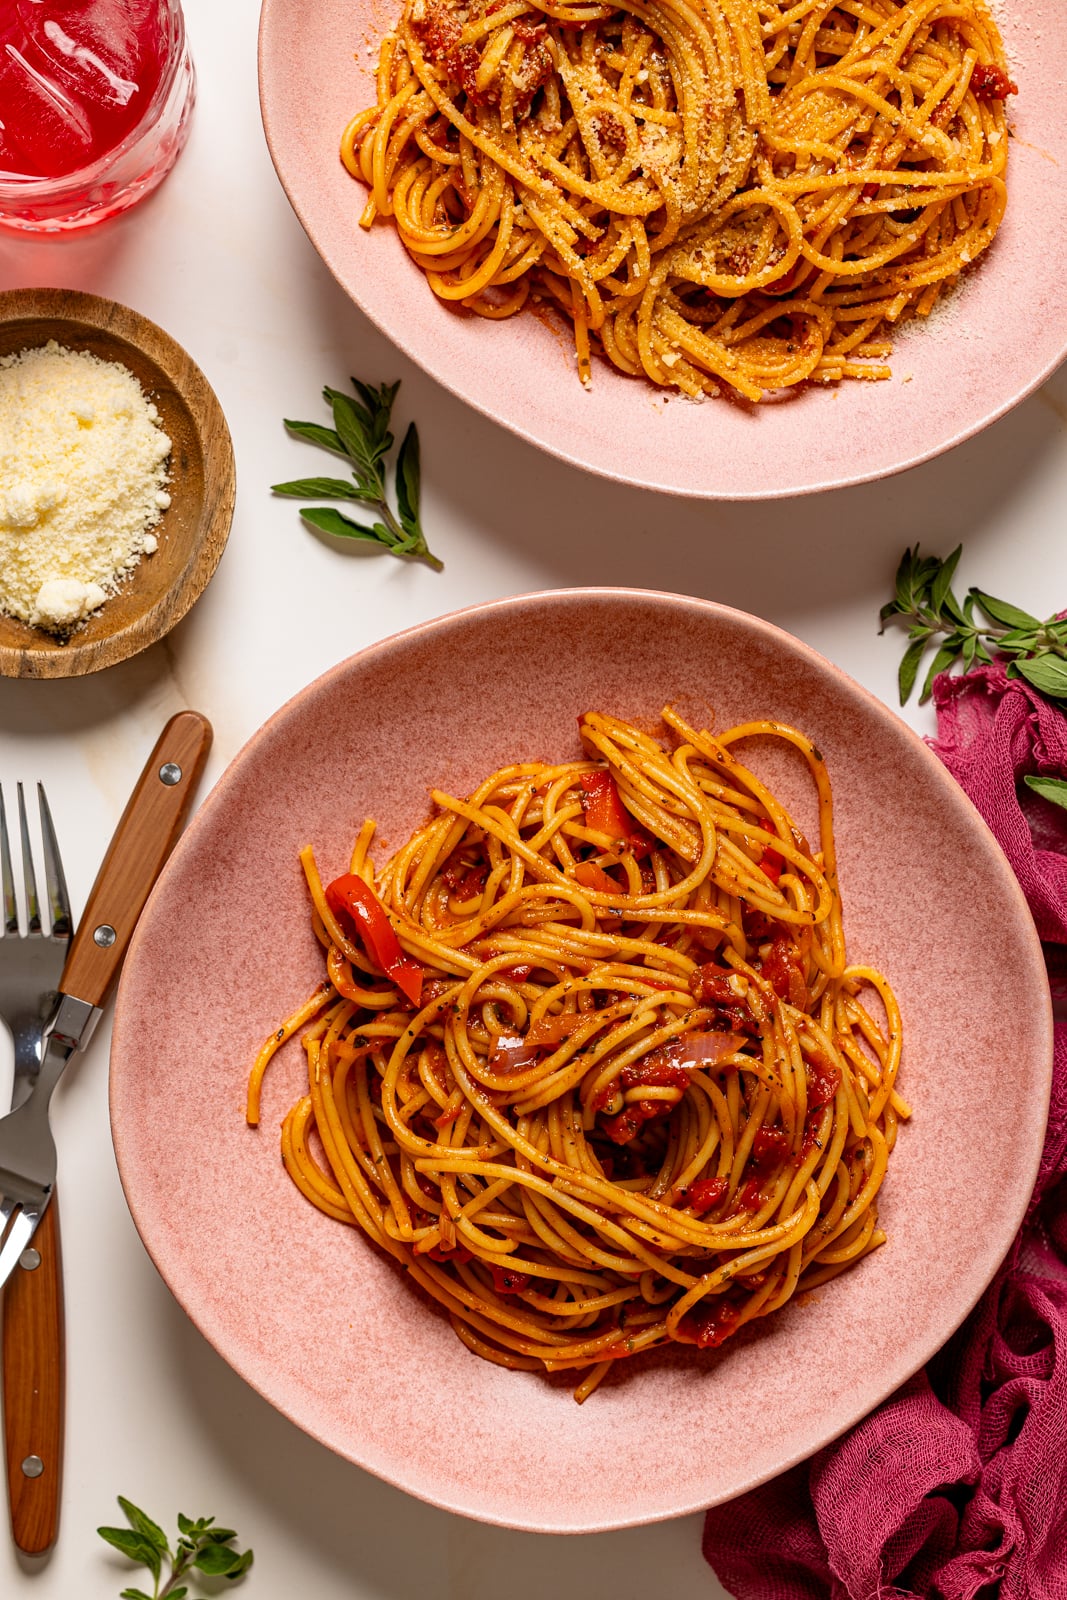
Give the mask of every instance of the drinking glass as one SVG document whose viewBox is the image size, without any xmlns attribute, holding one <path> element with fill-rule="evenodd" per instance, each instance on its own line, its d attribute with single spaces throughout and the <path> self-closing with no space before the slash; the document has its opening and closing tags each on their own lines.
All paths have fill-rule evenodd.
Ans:
<svg viewBox="0 0 1067 1600">
<path fill-rule="evenodd" d="M 179 0 L 0 0 L 0 228 L 57 234 L 91 225 L 126 209 L 151 192 L 165 178 L 185 143 L 196 84 Z"/>
</svg>

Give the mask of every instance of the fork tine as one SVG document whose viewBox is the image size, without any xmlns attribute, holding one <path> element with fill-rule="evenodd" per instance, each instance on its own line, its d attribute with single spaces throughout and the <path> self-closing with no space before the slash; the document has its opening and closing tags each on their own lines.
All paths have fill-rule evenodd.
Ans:
<svg viewBox="0 0 1067 1600">
<path fill-rule="evenodd" d="M 0 786 L 0 879 L 2 886 L 4 929 L 5 935 L 17 935 L 19 931 L 17 909 L 5 809 L 2 788 Z"/>
<path fill-rule="evenodd" d="M 25 893 L 27 909 L 27 934 L 32 936 L 41 934 L 41 924 L 40 907 L 29 836 L 27 817 L 22 783 L 18 782 L 17 789 Z"/>
<path fill-rule="evenodd" d="M 72 923 L 69 900 L 62 860 L 46 795 L 42 784 L 38 782 L 37 787 L 44 851 L 45 874 L 51 921 L 52 938 L 69 937 L 72 930 Z"/>
<path fill-rule="evenodd" d="M 7 1211 L 10 1222 L 5 1238 L 0 1231 L 3 1242 L 0 1248 L 0 1285 L 4 1284 L 13 1271 L 23 1252 L 31 1241 L 41 1213 L 15 1208 L 13 1212 Z"/>
</svg>

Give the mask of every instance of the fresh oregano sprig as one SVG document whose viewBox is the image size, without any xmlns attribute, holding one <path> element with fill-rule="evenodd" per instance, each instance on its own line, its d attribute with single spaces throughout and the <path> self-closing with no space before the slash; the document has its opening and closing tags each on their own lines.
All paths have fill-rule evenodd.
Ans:
<svg viewBox="0 0 1067 1600">
<path fill-rule="evenodd" d="M 188 1584 L 182 1581 L 192 1572 L 234 1580 L 243 1576 L 253 1564 L 252 1549 L 240 1553 L 231 1546 L 237 1536 L 234 1530 L 217 1526 L 214 1518 L 190 1519 L 178 1513 L 179 1535 L 173 1552 L 164 1531 L 141 1510 L 121 1495 L 118 1502 L 129 1524 L 127 1528 L 103 1526 L 96 1529 L 102 1539 L 133 1561 L 148 1567 L 155 1583 L 151 1595 L 139 1588 L 129 1587 L 121 1591 L 122 1600 L 183 1600 L 189 1593 Z M 170 1570 L 164 1575 L 165 1562 Z"/>
<path fill-rule="evenodd" d="M 309 524 L 332 535 L 372 543 L 394 554 L 424 561 L 437 571 L 444 565 L 428 548 L 419 517 L 421 471 L 418 433 L 414 422 L 409 425 L 397 454 L 395 469 L 396 513 L 389 503 L 386 479 L 386 459 L 395 441 L 389 425 L 400 382 L 375 388 L 351 378 L 358 399 L 326 385 L 322 394 L 333 413 L 333 429 L 316 423 L 285 419 L 285 427 L 293 434 L 345 458 L 351 464 L 353 481 L 329 477 L 310 477 L 272 485 L 274 493 L 288 497 L 357 501 L 373 509 L 379 518 L 368 525 L 329 507 L 301 507 L 300 516 Z"/>
<path fill-rule="evenodd" d="M 1024 678 L 1047 699 L 1067 703 L 1067 621 L 1051 617 L 1043 622 L 1022 609 L 972 587 L 961 605 L 951 586 L 963 547 L 959 545 L 946 560 L 920 554 L 919 545 L 905 551 L 897 572 L 894 599 L 880 609 L 881 624 L 897 616 L 907 627 L 910 642 L 898 669 L 901 705 L 911 696 L 927 649 L 936 646 L 920 695 L 920 704 L 929 699 L 935 676 L 960 661 L 965 673 L 977 662 L 990 664 L 994 654 L 1008 659 L 1007 675 Z"/>
<path fill-rule="evenodd" d="M 990 664 L 995 655 L 1008 659 L 1007 676 L 1023 678 L 1048 700 L 1067 707 L 1067 619 L 1052 617 L 1044 621 L 972 586 L 961 606 L 951 586 L 963 547 L 959 545 L 946 560 L 920 554 L 919 545 L 905 551 L 897 572 L 894 599 L 880 609 L 882 625 L 895 616 L 907 626 L 910 642 L 898 669 L 901 705 L 911 696 L 926 652 L 936 646 L 920 696 L 920 704 L 929 698 L 936 675 L 961 661 L 965 673 L 977 662 Z M 1025 775 L 1024 784 L 1044 799 L 1067 808 L 1067 780 L 1051 776 Z"/>
</svg>

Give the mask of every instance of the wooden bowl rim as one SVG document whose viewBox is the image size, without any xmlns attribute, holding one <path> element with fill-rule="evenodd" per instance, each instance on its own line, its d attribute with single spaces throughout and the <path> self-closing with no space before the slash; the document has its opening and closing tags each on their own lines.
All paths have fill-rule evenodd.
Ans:
<svg viewBox="0 0 1067 1600">
<path fill-rule="evenodd" d="M 190 562 L 180 580 L 143 611 L 105 637 L 79 642 L 77 636 L 64 648 L 0 645 L 0 677 L 64 678 L 91 673 L 118 664 L 163 638 L 188 612 L 214 574 L 229 536 L 236 494 L 236 470 L 231 435 L 222 407 L 205 375 L 180 343 L 145 315 L 115 300 L 81 291 L 55 288 L 27 288 L 0 291 L 0 329 L 22 321 L 55 323 L 54 337 L 63 344 L 63 325 L 77 323 L 136 348 L 163 371 L 189 412 L 200 446 L 203 465 L 202 507 L 190 552 L 198 558 Z"/>
</svg>

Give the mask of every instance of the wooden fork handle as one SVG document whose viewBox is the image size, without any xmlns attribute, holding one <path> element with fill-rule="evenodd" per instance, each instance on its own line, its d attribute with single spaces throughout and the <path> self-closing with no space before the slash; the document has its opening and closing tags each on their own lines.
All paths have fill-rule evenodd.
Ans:
<svg viewBox="0 0 1067 1600">
<path fill-rule="evenodd" d="M 54 1193 L 23 1260 L 39 1258 L 37 1266 L 17 1265 L 3 1292 L 2 1329 L 2 1374 L 5 1454 L 13 1538 L 18 1548 L 31 1556 L 48 1551 L 57 1537 L 61 1488 L 65 1407 L 65 1359 L 64 1308 L 57 1199 Z"/>
<path fill-rule="evenodd" d="M 60 982 L 62 992 L 98 1008 L 103 1005 L 117 977 L 138 917 L 156 880 L 176 842 L 189 811 L 212 742 L 211 724 L 199 713 L 187 710 L 172 717 L 162 732 L 122 816 L 94 884 L 70 949 Z"/>
</svg>

